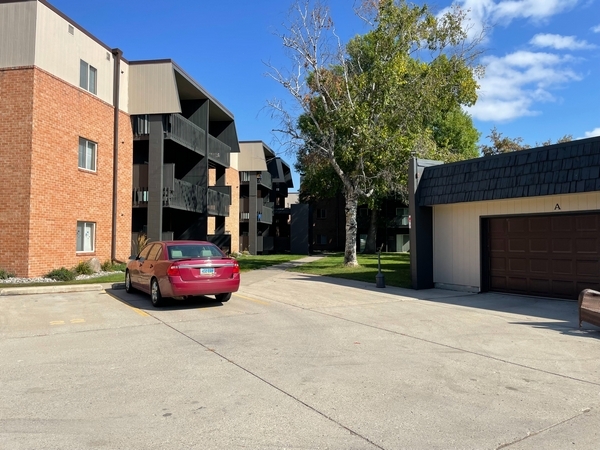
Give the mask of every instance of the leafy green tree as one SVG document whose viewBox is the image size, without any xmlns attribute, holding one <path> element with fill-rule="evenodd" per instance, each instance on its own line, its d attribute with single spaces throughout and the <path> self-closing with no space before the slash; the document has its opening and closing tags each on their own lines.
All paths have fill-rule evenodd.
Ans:
<svg viewBox="0 0 600 450">
<path fill-rule="evenodd" d="M 505 153 L 529 149 L 531 148 L 531 146 L 523 143 L 524 139 L 521 137 L 512 138 L 506 137 L 494 127 L 490 130 L 490 135 L 486 136 L 490 140 L 490 145 L 484 144 L 479 147 L 484 156 L 488 156 Z M 556 141 L 556 144 L 569 142 L 573 140 L 573 135 L 564 135 Z M 540 143 L 536 142 L 536 147 L 552 145 L 553 143 L 552 139 L 549 139 Z"/>
<path fill-rule="evenodd" d="M 370 32 L 353 38 L 345 46 L 338 39 L 326 6 L 306 0 L 295 4 L 295 17 L 280 37 L 294 64 L 288 72 L 272 67 L 271 76 L 285 88 L 295 101 L 296 108 L 288 109 L 281 101 L 270 102 L 283 123 L 280 129 L 301 160 L 307 174 L 315 164 L 314 175 L 330 169 L 339 178 L 346 203 L 346 241 L 344 263 L 349 266 L 357 265 L 356 252 L 357 225 L 356 216 L 358 203 L 372 202 L 393 192 L 406 192 L 409 157 L 414 154 L 420 157 L 451 156 L 453 148 L 435 146 L 433 124 L 450 111 L 455 111 L 462 105 L 472 105 L 476 100 L 477 78 L 481 72 L 475 61 L 479 55 L 478 41 L 469 41 L 464 24 L 466 15 L 456 7 L 441 17 L 434 16 L 426 6 L 409 5 L 403 0 L 366 0 L 359 13 L 370 25 Z"/>
<path fill-rule="evenodd" d="M 523 137 L 512 138 L 504 137 L 502 133 L 498 131 L 496 127 L 493 127 L 490 132 L 490 135 L 486 136 L 490 141 L 491 145 L 484 144 L 480 146 L 483 156 L 489 156 L 523 150 L 531 148 L 528 144 L 523 144 Z"/>
</svg>

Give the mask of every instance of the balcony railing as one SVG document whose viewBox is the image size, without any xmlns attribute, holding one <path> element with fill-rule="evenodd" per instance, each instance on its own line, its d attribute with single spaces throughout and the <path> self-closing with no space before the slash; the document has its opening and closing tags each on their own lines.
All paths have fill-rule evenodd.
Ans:
<svg viewBox="0 0 600 450">
<path fill-rule="evenodd" d="M 175 142 L 204 156 L 206 155 L 205 132 L 203 129 L 179 114 L 168 114 L 163 116 L 163 123 L 164 137 L 170 139 Z M 132 117 L 133 133 L 135 137 L 146 136 L 150 134 L 150 129 L 148 115 L 137 115 Z"/>
<path fill-rule="evenodd" d="M 265 187 L 272 190 L 272 178 L 271 174 L 267 171 L 262 171 L 260 172 L 241 172 L 241 182 L 245 184 L 249 182 L 252 177 L 257 177 L 257 184 Z"/>
<path fill-rule="evenodd" d="M 268 188 L 268 189 L 272 189 L 272 178 L 271 174 L 267 171 L 262 171 L 257 177 L 257 182 L 258 184 Z"/>
<path fill-rule="evenodd" d="M 229 196 L 229 205 L 231 205 L 232 196 L 231 195 L 231 186 L 209 186 L 209 188 L 213 190 Z"/>
<path fill-rule="evenodd" d="M 165 125 L 165 136 L 185 147 L 190 149 L 202 155 L 206 155 L 205 140 L 205 131 L 201 128 L 179 114 L 164 115 Z"/>
<path fill-rule="evenodd" d="M 206 190 L 205 186 L 194 185 L 174 177 L 174 164 L 165 164 L 163 167 L 163 180 L 162 203 L 164 207 L 172 208 L 201 213 L 206 210 L 205 194 Z M 133 207 L 147 207 L 149 198 L 149 190 L 147 186 L 140 185 L 148 182 L 148 164 L 135 164 L 134 169 Z"/>
<path fill-rule="evenodd" d="M 222 142 L 213 136 L 209 135 L 208 146 L 209 144 L 209 160 L 217 163 L 225 167 L 230 167 L 230 156 L 231 148 L 226 144 Z"/>
<path fill-rule="evenodd" d="M 268 224 L 272 224 L 273 220 L 273 209 L 269 207 L 265 206 L 262 206 L 262 210 L 259 210 L 257 216 L 257 221 L 261 223 Z"/>
<path fill-rule="evenodd" d="M 207 192 L 207 211 L 209 215 L 218 216 L 223 216 L 227 217 L 229 215 L 230 195 L 225 194 L 221 192 L 214 190 L 213 188 L 209 188 Z"/>
<path fill-rule="evenodd" d="M 167 187 L 163 188 L 163 206 L 178 209 L 200 213 L 204 212 L 205 208 L 204 195 L 206 191 L 205 187 L 192 184 L 175 178 L 173 184 L 173 189 Z"/>
</svg>

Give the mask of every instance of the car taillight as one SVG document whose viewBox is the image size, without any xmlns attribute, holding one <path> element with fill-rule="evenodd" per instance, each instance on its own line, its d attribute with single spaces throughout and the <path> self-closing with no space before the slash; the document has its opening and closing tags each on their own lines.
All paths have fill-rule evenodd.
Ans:
<svg viewBox="0 0 600 450">
<path fill-rule="evenodd" d="M 173 263 L 168 269 L 167 271 L 167 275 L 170 276 L 178 276 L 180 275 L 180 271 L 179 267 L 177 263 Z"/>
<path fill-rule="evenodd" d="M 236 261 L 234 261 L 233 271 L 234 275 L 236 273 L 240 273 L 239 263 Z"/>
</svg>

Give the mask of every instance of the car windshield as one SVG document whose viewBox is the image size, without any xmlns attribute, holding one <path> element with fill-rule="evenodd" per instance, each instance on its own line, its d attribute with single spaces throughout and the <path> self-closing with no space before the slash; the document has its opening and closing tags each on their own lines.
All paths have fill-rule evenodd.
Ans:
<svg viewBox="0 0 600 450">
<path fill-rule="evenodd" d="M 224 257 L 224 255 L 219 248 L 213 245 L 203 244 L 188 244 L 184 245 L 174 245 L 168 247 L 169 260 L 195 258 Z"/>
</svg>

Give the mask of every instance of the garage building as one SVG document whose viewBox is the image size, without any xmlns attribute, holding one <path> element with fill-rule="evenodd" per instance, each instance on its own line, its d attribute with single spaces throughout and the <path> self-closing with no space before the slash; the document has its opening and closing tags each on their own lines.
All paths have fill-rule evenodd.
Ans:
<svg viewBox="0 0 600 450">
<path fill-rule="evenodd" d="M 600 289 L 600 136 L 522 151 L 449 164 L 413 158 L 410 169 L 411 265 L 413 287 L 417 289 L 436 287 L 474 292 L 494 291 L 519 294 L 574 299 L 585 288 Z"/>
</svg>

